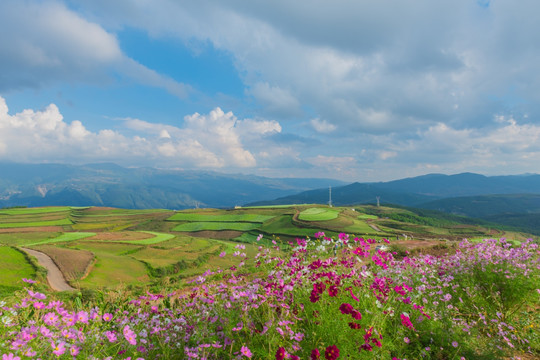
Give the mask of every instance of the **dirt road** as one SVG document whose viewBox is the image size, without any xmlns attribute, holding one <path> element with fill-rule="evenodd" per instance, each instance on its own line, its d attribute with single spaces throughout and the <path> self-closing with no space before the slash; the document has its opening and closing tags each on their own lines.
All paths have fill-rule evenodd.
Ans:
<svg viewBox="0 0 540 360">
<path fill-rule="evenodd" d="M 41 252 L 34 250 L 26 248 L 21 249 L 26 252 L 30 255 L 35 257 L 40 265 L 46 268 L 48 273 L 47 278 L 49 284 L 53 290 L 58 291 L 71 291 L 76 290 L 69 285 L 66 281 L 63 275 L 59 269 L 49 256 Z"/>
</svg>

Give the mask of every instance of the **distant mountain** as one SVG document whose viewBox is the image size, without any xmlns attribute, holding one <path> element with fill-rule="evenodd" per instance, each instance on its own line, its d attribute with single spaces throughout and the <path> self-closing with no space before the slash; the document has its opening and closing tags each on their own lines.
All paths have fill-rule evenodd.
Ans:
<svg viewBox="0 0 540 360">
<path fill-rule="evenodd" d="M 378 183 L 382 188 L 393 191 L 419 194 L 441 198 L 465 196 L 487 195 L 494 194 L 522 194 L 527 193 L 540 194 L 540 175 L 536 174 L 501 176 L 487 176 L 471 173 L 462 173 L 454 175 L 432 174 L 382 183 Z"/>
<path fill-rule="evenodd" d="M 453 175 L 431 174 L 387 182 L 367 183 L 358 183 L 332 188 L 332 202 L 336 205 L 347 205 L 369 203 L 376 203 L 376 197 L 379 197 L 382 204 L 393 204 L 407 206 L 416 206 L 436 200 L 453 197 L 486 195 L 491 194 L 540 194 L 540 175 L 496 176 L 489 177 L 471 173 Z M 320 189 L 312 190 L 272 200 L 256 202 L 257 205 L 270 204 L 303 203 L 328 203 L 329 197 L 329 191 L 328 187 Z"/>
<path fill-rule="evenodd" d="M 280 197 L 315 188 L 344 185 L 338 180 L 307 178 L 303 179 L 285 178 L 268 178 L 250 175 L 232 175 L 206 171 L 165 170 L 149 168 L 126 168 L 113 164 L 91 164 L 80 166 L 56 164 L 26 164 L 0 163 L 0 207 L 65 205 L 80 206 L 107 206 L 123 208 L 157 208 L 180 209 L 198 207 L 230 207 L 267 198 Z"/>
<path fill-rule="evenodd" d="M 540 217 L 540 194 L 504 194 L 502 195 L 489 195 L 448 198 L 429 202 L 420 205 L 421 208 L 441 211 L 452 214 L 485 219 L 495 215 L 506 214 L 514 214 L 518 213 L 525 214 L 538 214 Z"/>
<path fill-rule="evenodd" d="M 412 206 L 440 198 L 433 196 L 388 190 L 378 183 L 354 183 L 349 185 L 335 187 L 331 189 L 331 196 L 332 204 L 337 206 L 359 204 L 376 203 L 379 196 L 381 203 Z M 286 196 L 272 200 L 261 201 L 247 204 L 251 206 L 293 204 L 310 204 L 315 203 L 324 204 L 328 204 L 330 199 L 330 190 L 327 186 L 326 188 L 306 191 L 293 195 Z"/>
</svg>

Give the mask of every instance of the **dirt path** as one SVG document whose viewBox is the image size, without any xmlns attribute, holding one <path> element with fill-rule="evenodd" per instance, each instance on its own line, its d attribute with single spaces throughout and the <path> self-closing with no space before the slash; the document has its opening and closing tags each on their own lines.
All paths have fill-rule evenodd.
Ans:
<svg viewBox="0 0 540 360">
<path fill-rule="evenodd" d="M 34 250 L 26 248 L 21 248 L 30 255 L 35 257 L 40 265 L 46 268 L 48 273 L 47 278 L 49 284 L 53 290 L 58 291 L 71 291 L 76 290 L 69 285 L 66 281 L 63 275 L 59 269 L 49 256 L 41 252 Z"/>
<path fill-rule="evenodd" d="M 382 232 L 382 230 L 376 225 L 369 223 L 367 224 L 374 230 L 378 232 Z"/>
</svg>

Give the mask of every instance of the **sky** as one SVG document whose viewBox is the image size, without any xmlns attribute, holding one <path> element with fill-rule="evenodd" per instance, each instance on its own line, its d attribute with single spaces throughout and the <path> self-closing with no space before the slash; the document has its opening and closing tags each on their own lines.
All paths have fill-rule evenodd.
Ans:
<svg viewBox="0 0 540 360">
<path fill-rule="evenodd" d="M 469 172 L 491 175 L 540 173 L 540 2 L 533 0 L 372 1 L 362 0 L 184 0 L 1 0 L 0 5 L 0 162 L 83 164 L 112 161 L 122 166 L 204 170 L 275 177 L 319 177 L 361 182 L 390 180 L 432 173 L 451 174 Z"/>
</svg>

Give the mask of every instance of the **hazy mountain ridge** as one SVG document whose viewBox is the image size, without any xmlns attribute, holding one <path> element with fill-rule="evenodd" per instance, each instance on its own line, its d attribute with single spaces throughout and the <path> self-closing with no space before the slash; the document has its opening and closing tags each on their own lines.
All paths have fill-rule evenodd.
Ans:
<svg viewBox="0 0 540 360">
<path fill-rule="evenodd" d="M 81 166 L 54 164 L 28 164 L 0 163 L 0 207 L 19 206 L 37 206 L 60 205 L 85 206 L 107 206 L 123 208 L 159 208 L 180 209 L 196 207 L 230 207 L 258 200 L 267 197 L 278 197 L 320 187 L 343 185 L 341 181 L 329 179 L 303 179 L 269 178 L 247 175 L 235 174 L 231 175 L 205 171 L 166 170 L 149 168 L 125 168 L 115 164 L 90 164 Z"/>
</svg>

